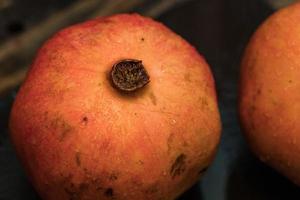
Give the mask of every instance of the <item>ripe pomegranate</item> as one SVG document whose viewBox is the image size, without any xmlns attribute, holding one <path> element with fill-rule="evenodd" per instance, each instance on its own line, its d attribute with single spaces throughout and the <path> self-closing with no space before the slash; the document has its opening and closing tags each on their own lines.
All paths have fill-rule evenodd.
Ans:
<svg viewBox="0 0 300 200">
<path fill-rule="evenodd" d="M 47 41 L 39 51 L 17 96 L 11 112 L 10 125 L 12 140 L 33 184 L 42 198 L 46 200 L 74 200 L 78 199 L 93 200 L 111 199 L 126 200 L 169 200 L 174 199 L 196 182 L 206 169 L 213 159 L 219 139 L 221 128 L 213 78 L 206 62 L 188 43 L 163 25 L 150 19 L 136 15 L 121 14 L 113 16 L 95 19 L 61 30 Z"/>
<path fill-rule="evenodd" d="M 300 186 L 300 161 L 299 157 L 300 151 L 300 125 L 299 121 L 300 117 L 300 53 L 300 4 L 299 2 L 277 12 L 265 21 L 252 38 L 248 46 L 243 59 L 241 71 L 240 101 L 239 110 L 241 120 L 246 137 L 254 153 L 263 161 L 281 173 Z"/>
</svg>

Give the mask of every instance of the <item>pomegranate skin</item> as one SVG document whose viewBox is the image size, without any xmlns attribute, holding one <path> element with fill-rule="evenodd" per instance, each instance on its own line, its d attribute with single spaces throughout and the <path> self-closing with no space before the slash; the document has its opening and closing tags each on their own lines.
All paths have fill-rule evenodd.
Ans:
<svg viewBox="0 0 300 200">
<path fill-rule="evenodd" d="M 268 18 L 258 29 L 253 36 L 248 45 L 243 58 L 241 66 L 241 74 L 239 98 L 239 110 L 240 120 L 247 140 L 252 150 L 257 156 L 262 161 L 273 168 L 299 186 L 300 186 L 300 161 L 299 157 L 300 151 L 300 125 L 299 121 L 300 117 L 300 59 L 300 1 L 278 11 Z"/>
<path fill-rule="evenodd" d="M 113 199 L 124 200 L 173 200 L 195 183 L 213 160 L 220 137 L 221 125 L 217 102 L 213 77 L 206 62 L 191 45 L 163 25 L 150 19 L 134 14 L 120 14 L 114 16 L 95 19 L 61 30 L 45 43 L 39 51 L 18 93 L 11 112 L 10 122 L 11 138 L 31 181 L 42 198 L 46 200 L 74 200 L 78 199 L 91 200 Z M 114 88 L 110 79 L 111 67 L 122 59 L 131 59 L 140 60 L 147 71 L 150 82 L 135 92 L 125 93 Z"/>
</svg>

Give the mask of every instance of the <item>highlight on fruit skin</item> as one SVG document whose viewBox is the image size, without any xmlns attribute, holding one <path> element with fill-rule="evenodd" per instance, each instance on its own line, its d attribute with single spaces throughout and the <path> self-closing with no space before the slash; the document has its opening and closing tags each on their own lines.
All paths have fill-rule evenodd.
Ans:
<svg viewBox="0 0 300 200">
<path fill-rule="evenodd" d="M 213 77 L 207 63 L 191 45 L 163 25 L 151 19 L 135 14 L 120 14 L 114 16 L 99 18 L 69 27 L 58 32 L 41 47 L 18 93 L 11 112 L 10 121 L 11 138 L 30 180 L 41 197 L 46 200 L 67 200 L 71 199 L 100 200 L 104 199 L 133 200 L 149 199 L 154 200 L 173 200 L 196 183 L 213 160 L 220 137 L 221 125 Z M 131 91 L 121 91 L 135 89 Z"/>
<path fill-rule="evenodd" d="M 253 36 L 245 52 L 241 67 L 241 75 L 239 97 L 239 110 L 240 120 L 247 140 L 254 153 L 264 162 L 271 166 L 291 180 L 291 181 L 300 186 L 300 122 L 300 55 L 300 2 L 299 2 L 278 11 L 270 17 L 261 25 Z"/>
</svg>

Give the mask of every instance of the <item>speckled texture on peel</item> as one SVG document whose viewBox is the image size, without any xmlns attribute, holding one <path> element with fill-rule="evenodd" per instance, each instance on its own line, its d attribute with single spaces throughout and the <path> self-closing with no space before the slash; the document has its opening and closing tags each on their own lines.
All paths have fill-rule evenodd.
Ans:
<svg viewBox="0 0 300 200">
<path fill-rule="evenodd" d="M 264 23 L 253 36 L 247 49 L 242 64 L 241 72 L 240 103 L 239 108 L 241 121 L 244 129 L 245 134 L 252 149 L 258 156 L 261 160 L 270 165 L 289 178 L 295 183 L 300 185 L 300 160 L 299 158 L 300 150 L 300 67 L 300 3 L 299 2 L 277 12 Z"/>
<path fill-rule="evenodd" d="M 11 113 L 10 124 L 13 142 L 30 178 L 41 197 L 46 200 L 63 199 L 80 199 L 93 200 L 97 199 L 136 200 L 146 199 L 153 200 L 170 200 L 174 199 L 198 180 L 201 171 L 206 168 L 212 160 L 219 140 L 221 128 L 213 78 L 207 64 L 197 51 L 180 37 L 161 24 L 135 14 L 131 15 L 124 14 L 104 18 L 100 18 L 69 27 L 57 33 L 43 45 L 33 63 L 28 75 L 17 96 Z M 151 81 L 145 88 L 131 95 L 123 95 L 113 87 L 108 77 L 111 68 L 117 61 L 128 58 L 142 61 L 149 74 Z"/>
</svg>

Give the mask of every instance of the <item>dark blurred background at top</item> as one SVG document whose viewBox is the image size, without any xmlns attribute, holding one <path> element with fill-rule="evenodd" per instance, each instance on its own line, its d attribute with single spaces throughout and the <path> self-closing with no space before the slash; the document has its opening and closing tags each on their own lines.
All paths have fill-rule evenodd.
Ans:
<svg viewBox="0 0 300 200">
<path fill-rule="evenodd" d="M 28 181 L 21 166 L 16 157 L 8 136 L 8 120 L 10 109 L 19 85 L 23 80 L 38 47 L 50 36 L 58 30 L 69 25 L 83 21 L 90 18 L 118 13 L 135 12 L 152 17 L 162 22 L 184 38 L 194 46 L 203 54 L 212 69 L 216 82 L 223 127 L 221 142 L 217 155 L 213 163 L 201 181 L 183 195 L 179 200 L 287 200 L 300 199 L 300 193 L 299 189 L 283 177 L 256 159 L 249 150 L 242 136 L 239 125 L 236 111 L 239 67 L 240 60 L 244 49 L 250 37 L 260 23 L 276 10 L 294 1 L 292 0 L 159 0 L 25 0 L 0 0 L 0 200 L 38 200 L 39 198 Z"/>
</svg>

